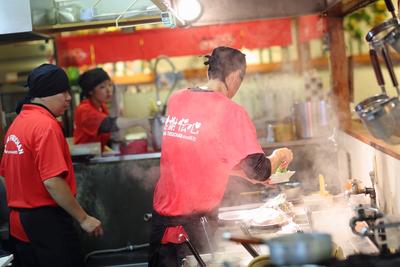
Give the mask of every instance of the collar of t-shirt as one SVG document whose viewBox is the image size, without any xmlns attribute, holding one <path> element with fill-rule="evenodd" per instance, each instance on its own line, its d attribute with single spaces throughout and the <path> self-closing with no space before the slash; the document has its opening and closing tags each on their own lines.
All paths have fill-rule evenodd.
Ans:
<svg viewBox="0 0 400 267">
<path fill-rule="evenodd" d="M 45 105 L 38 103 L 30 103 L 28 104 L 24 104 L 22 110 L 43 110 L 43 109 L 47 111 L 42 113 L 49 113 L 50 116 L 56 119 L 56 117 Z M 38 108 L 39 107 L 41 108 Z"/>
<path fill-rule="evenodd" d="M 199 87 L 195 87 L 193 88 L 189 88 L 187 89 L 193 92 L 214 92 L 213 90 L 205 89 L 203 89 Z"/>
<path fill-rule="evenodd" d="M 64 135 L 65 135 L 64 129 L 60 121 L 57 120 L 57 119 L 51 111 L 45 106 L 41 104 L 37 103 L 30 103 L 28 104 L 24 104 L 22 110 L 23 111 L 29 111 L 36 110 L 49 117 L 55 120 L 60 127 Z"/>
</svg>

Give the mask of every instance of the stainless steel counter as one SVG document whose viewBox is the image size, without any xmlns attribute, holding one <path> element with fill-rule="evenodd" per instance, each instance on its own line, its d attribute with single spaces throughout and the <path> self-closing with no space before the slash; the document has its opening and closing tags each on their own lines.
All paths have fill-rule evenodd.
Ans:
<svg viewBox="0 0 400 267">
<path fill-rule="evenodd" d="M 107 156 L 100 156 L 92 158 L 89 163 L 103 163 L 114 162 L 123 161 L 138 160 L 155 159 L 159 159 L 161 156 L 161 152 L 153 152 L 155 153 L 151 153 L 133 154 L 127 155 Z"/>
<path fill-rule="evenodd" d="M 312 145 L 329 144 L 335 144 L 334 140 L 327 137 L 322 137 L 306 139 L 301 139 L 284 142 L 280 142 L 268 143 L 265 138 L 262 137 L 258 139 L 262 147 L 266 150 L 278 148 L 283 147 L 296 147 Z M 153 153 L 131 154 L 127 155 L 101 156 L 97 156 L 91 159 L 90 159 L 89 163 L 102 163 L 123 161 L 138 160 L 155 159 L 159 159 L 161 156 L 161 152 L 151 152 Z"/>
</svg>

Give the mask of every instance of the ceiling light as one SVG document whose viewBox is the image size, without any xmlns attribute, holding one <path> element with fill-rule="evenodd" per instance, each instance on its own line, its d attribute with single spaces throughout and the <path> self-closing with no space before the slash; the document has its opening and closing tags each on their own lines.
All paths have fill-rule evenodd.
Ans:
<svg viewBox="0 0 400 267">
<path fill-rule="evenodd" d="M 185 21 L 191 22 L 199 18 L 202 12 L 202 7 L 198 0 L 180 0 L 177 5 L 177 13 L 179 17 Z"/>
</svg>

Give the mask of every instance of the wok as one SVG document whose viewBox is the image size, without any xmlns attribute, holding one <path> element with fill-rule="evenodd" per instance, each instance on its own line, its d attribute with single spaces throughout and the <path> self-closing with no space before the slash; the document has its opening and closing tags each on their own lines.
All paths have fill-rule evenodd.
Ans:
<svg viewBox="0 0 400 267">
<path fill-rule="evenodd" d="M 328 260 L 332 257 L 333 245 L 330 234 L 320 233 L 297 233 L 285 235 L 267 240 L 262 238 L 238 237 L 231 236 L 228 232 L 223 235 L 228 240 L 241 243 L 254 244 L 261 245 L 259 244 L 264 244 L 268 245 L 270 253 L 271 262 L 275 265 L 281 266 L 286 265 L 317 264 Z"/>
</svg>

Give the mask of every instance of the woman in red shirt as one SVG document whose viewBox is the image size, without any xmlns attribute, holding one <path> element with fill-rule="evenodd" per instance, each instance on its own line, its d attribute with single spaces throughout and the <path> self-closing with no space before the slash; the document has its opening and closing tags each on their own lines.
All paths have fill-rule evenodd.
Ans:
<svg viewBox="0 0 400 267">
<path fill-rule="evenodd" d="M 100 142 L 103 150 L 105 146 L 110 142 L 111 132 L 117 131 L 120 129 L 124 129 L 135 126 L 140 126 L 146 129 L 149 129 L 149 123 L 147 119 L 132 119 L 120 117 L 110 117 L 107 103 L 110 99 L 112 95 L 113 84 L 108 74 L 101 68 L 96 68 L 87 71 L 82 74 L 79 79 L 79 84 L 82 89 L 82 94 L 84 98 L 75 111 L 74 120 L 74 133 L 73 135 L 75 144 L 81 144 L 95 142 Z"/>
</svg>

